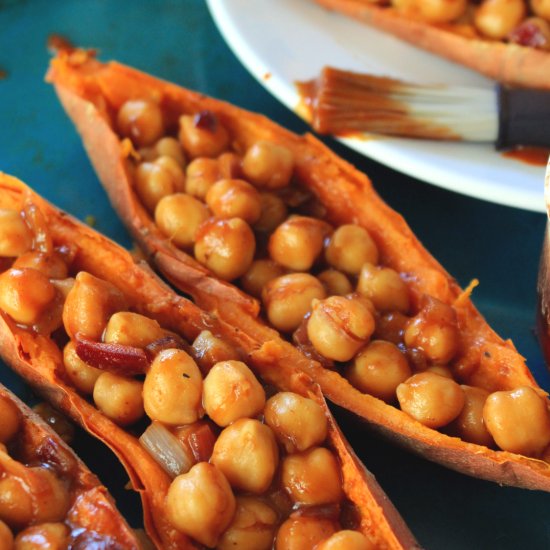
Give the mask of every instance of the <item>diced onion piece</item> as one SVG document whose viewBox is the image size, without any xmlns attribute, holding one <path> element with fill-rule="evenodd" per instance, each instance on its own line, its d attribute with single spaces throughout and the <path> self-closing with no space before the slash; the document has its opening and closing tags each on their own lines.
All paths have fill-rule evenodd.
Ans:
<svg viewBox="0 0 550 550">
<path fill-rule="evenodd" d="M 163 425 L 157 422 L 152 422 L 139 439 L 141 444 L 164 470 L 174 478 L 179 475 L 188 472 L 194 463 L 194 459 L 188 453 L 179 440 Z"/>
</svg>

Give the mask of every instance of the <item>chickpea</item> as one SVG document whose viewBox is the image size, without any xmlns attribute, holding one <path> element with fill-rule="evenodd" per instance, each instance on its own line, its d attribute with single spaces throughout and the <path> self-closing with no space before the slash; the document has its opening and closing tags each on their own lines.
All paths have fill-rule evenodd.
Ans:
<svg viewBox="0 0 550 550">
<path fill-rule="evenodd" d="M 216 441 L 210 461 L 224 474 L 233 488 L 256 494 L 260 494 L 266 491 L 271 484 L 279 461 L 279 454 L 275 436 L 271 428 L 255 419 L 247 418 L 241 418 L 223 430 Z"/>
<path fill-rule="evenodd" d="M 15 210 L 4 209 L 0 209 L 0 257 L 18 257 L 31 249 L 33 242 L 33 236 L 30 229 L 22 218 L 21 213 Z"/>
<path fill-rule="evenodd" d="M 7 550 L 13 550 L 13 535 L 11 530 L 4 522 L 0 520 L 0 548 Z"/>
<path fill-rule="evenodd" d="M 268 259 L 261 259 L 253 261 L 249 269 L 241 278 L 241 284 L 244 291 L 257 298 L 261 298 L 262 292 L 266 285 L 271 281 L 283 275 L 286 271 L 281 266 L 272 260 Z"/>
<path fill-rule="evenodd" d="M 167 155 L 161 155 L 152 163 L 155 165 L 160 167 L 164 170 L 169 173 L 172 179 L 174 190 L 178 192 L 185 192 L 185 175 L 183 169 L 177 160 L 171 156 Z"/>
<path fill-rule="evenodd" d="M 465 395 L 465 402 L 462 411 L 450 426 L 451 433 L 457 435 L 465 441 L 488 447 L 494 447 L 494 441 L 485 424 L 483 417 L 483 409 L 490 392 L 480 388 L 465 385 L 461 385 Z"/>
<path fill-rule="evenodd" d="M 15 539 L 14 550 L 65 550 L 68 546 L 69 527 L 62 523 L 42 523 L 42 524 L 31 526 L 20 532 Z"/>
<path fill-rule="evenodd" d="M 260 217 L 261 213 L 261 201 L 259 192 L 251 185 L 244 180 L 236 179 L 221 179 L 211 186 L 206 195 L 206 203 L 216 217 L 224 219 L 231 218 L 240 218 L 250 224 L 256 223 Z"/>
<path fill-rule="evenodd" d="M 362 533 L 358 531 L 348 530 L 343 530 L 337 532 L 321 543 L 316 548 L 316 550 L 376 550 L 376 545 Z"/>
<path fill-rule="evenodd" d="M 483 409 L 483 417 L 485 425 L 499 447 L 503 450 L 529 456 L 535 456 L 541 453 L 550 443 L 550 415 L 546 399 L 542 397 L 531 387 L 524 386 L 514 390 L 494 392 L 488 396 Z"/>
<path fill-rule="evenodd" d="M 201 225 L 209 216 L 208 208 L 198 200 L 189 195 L 182 193 L 177 193 L 166 196 L 159 201 L 155 210 L 155 221 L 161 232 L 166 236 L 177 246 L 183 248 L 188 248 L 192 246 L 196 239 L 198 230 Z"/>
<path fill-rule="evenodd" d="M 320 444 L 326 439 L 328 430 L 328 422 L 323 408 L 315 401 L 292 392 L 278 392 L 267 401 L 264 411 L 265 422 L 274 432 L 278 440 L 288 453 L 300 452 Z"/>
<path fill-rule="evenodd" d="M 79 272 L 76 277 L 74 285 L 67 295 L 63 311 L 63 322 L 68 335 L 73 339 L 78 332 L 81 336 L 92 340 L 99 341 L 111 315 L 117 311 L 127 310 L 127 303 L 123 294 L 113 285 L 86 272 Z"/>
<path fill-rule="evenodd" d="M 281 524 L 276 537 L 275 550 L 310 550 L 317 547 L 317 545 L 331 536 L 337 531 L 337 526 L 335 522 L 329 519 L 313 517 L 305 515 L 303 516 L 291 517 Z"/>
<path fill-rule="evenodd" d="M 339 296 L 333 296 L 322 300 L 313 302 L 311 315 L 307 323 L 307 331 L 308 337 L 317 352 L 325 357 L 338 361 L 348 361 L 354 356 L 370 337 L 374 330 L 375 322 L 371 313 L 361 300 Z"/>
<path fill-rule="evenodd" d="M 184 115 L 180 117 L 179 122 L 180 127 L 178 136 L 184 150 L 191 158 L 202 157 L 216 157 L 222 153 L 229 147 L 229 135 L 227 131 L 213 112 L 208 111 L 204 111 L 193 115 Z"/>
<path fill-rule="evenodd" d="M 479 7 L 475 10 L 473 21 L 476 28 L 486 37 L 498 40 L 505 39 L 512 30 L 519 25 L 526 15 L 526 8 L 524 0 L 483 0 Z"/>
<path fill-rule="evenodd" d="M 431 428 L 437 428 L 447 425 L 459 415 L 465 403 L 465 396 L 461 387 L 452 380 L 430 372 L 424 372 L 414 375 L 398 386 L 396 390 L 397 397 L 402 410 L 421 423 Z"/>
<path fill-rule="evenodd" d="M 282 266 L 295 271 L 309 271 L 322 251 L 325 238 L 330 231 L 330 226 L 325 222 L 316 219 L 303 216 L 292 216 L 280 225 L 272 234 L 269 240 L 268 249 L 271 258 Z"/>
<path fill-rule="evenodd" d="M 30 251 L 23 254 L 16 259 L 12 267 L 18 269 L 31 268 L 41 272 L 47 277 L 53 279 L 65 279 L 68 275 L 68 267 L 61 255 L 56 252 L 47 253 L 38 251 Z"/>
<path fill-rule="evenodd" d="M 90 366 L 79 358 L 76 352 L 76 345 L 74 341 L 69 341 L 64 348 L 63 353 L 63 359 L 66 372 L 72 384 L 80 391 L 85 394 L 92 394 L 95 383 L 97 379 L 104 371 Z"/>
<path fill-rule="evenodd" d="M 180 144 L 178 140 L 172 137 L 163 137 L 157 141 L 153 148 L 156 154 L 155 161 L 157 158 L 168 157 L 175 161 L 180 169 L 180 171 L 185 169 L 186 165 L 186 159 Z"/>
<path fill-rule="evenodd" d="M 239 359 L 239 354 L 232 346 L 220 338 L 216 337 L 209 330 L 203 330 L 196 338 L 192 344 L 193 353 L 194 357 L 203 374 L 207 374 L 216 363 L 224 361 Z"/>
<path fill-rule="evenodd" d="M 177 191 L 176 185 L 172 173 L 164 167 L 152 162 L 145 162 L 138 165 L 135 174 L 135 186 L 138 197 L 145 207 L 150 212 L 154 212 L 157 205 L 162 198 L 169 196 Z"/>
<path fill-rule="evenodd" d="M 365 263 L 362 268 L 360 273 L 357 287 L 357 291 L 371 300 L 374 304 L 377 310 L 382 312 L 395 311 L 403 313 L 407 313 L 410 307 L 410 301 L 408 288 L 406 284 L 395 270 L 387 267 L 379 267 L 369 263 Z"/>
<path fill-rule="evenodd" d="M 166 336 L 166 331 L 160 327 L 157 321 L 137 313 L 125 311 L 114 313 L 110 318 L 106 326 L 103 336 L 103 341 L 107 343 L 114 343 L 122 345 L 143 348 L 149 344 Z"/>
<path fill-rule="evenodd" d="M 352 293 L 353 289 L 350 281 L 347 276 L 343 273 L 334 269 L 329 269 L 322 272 L 317 276 L 325 288 L 328 296 L 341 296 Z"/>
<path fill-rule="evenodd" d="M 316 505 L 338 503 L 343 497 L 343 492 L 338 461 L 332 452 L 322 447 L 313 447 L 305 451 L 297 454 L 288 455 L 282 460 L 281 475 L 282 484 L 295 502 L 304 505 Z"/>
<path fill-rule="evenodd" d="M 133 379 L 121 376 L 108 372 L 104 372 L 98 377 L 93 390 L 93 400 L 100 411 L 113 421 L 122 426 L 133 424 L 142 417 L 144 413 L 143 402 L 143 383 Z"/>
<path fill-rule="evenodd" d="M 550 22 L 550 0 L 530 0 L 530 5 L 533 12 L 538 16 Z"/>
<path fill-rule="evenodd" d="M 276 526 L 278 522 L 278 516 L 274 509 L 262 500 L 254 497 L 241 496 L 236 498 L 236 511 L 233 520 L 216 546 L 217 550 L 233 550 L 236 548 L 240 548 L 248 550 L 271 550 Z"/>
<path fill-rule="evenodd" d="M 269 321 L 276 329 L 286 332 L 294 331 L 301 323 L 305 315 L 310 311 L 313 300 L 325 298 L 326 294 L 323 285 L 314 276 L 304 273 L 295 273 L 282 276 L 272 280 L 266 285 L 262 293 L 262 299 Z"/>
<path fill-rule="evenodd" d="M 247 151 L 243 159 L 242 168 L 246 178 L 256 186 L 270 190 L 286 187 L 290 182 L 294 166 L 294 161 L 292 152 L 284 146 L 268 141 L 261 140 L 252 145 Z"/>
<path fill-rule="evenodd" d="M 146 375 L 143 387 L 143 397 L 145 412 L 153 420 L 172 425 L 189 424 L 196 421 L 203 416 L 201 404 L 202 390 L 202 375 L 195 361 L 184 350 L 168 349 L 160 352 L 153 361 Z"/>
<path fill-rule="evenodd" d="M 254 229 L 261 232 L 270 233 L 278 226 L 283 223 L 287 216 L 288 211 L 285 202 L 278 196 L 273 193 L 268 192 L 260 193 L 261 215 L 254 225 Z"/>
<path fill-rule="evenodd" d="M 375 340 L 359 353 L 347 371 L 347 377 L 351 384 L 362 392 L 372 395 L 387 402 L 394 401 L 396 394 L 396 388 L 410 377 L 412 373 L 407 360 L 398 347 L 390 342 L 379 340 Z"/>
<path fill-rule="evenodd" d="M 227 220 L 208 220 L 201 225 L 197 233 L 194 251 L 196 259 L 208 268 L 217 276 L 225 280 L 230 281 L 239 277 L 246 273 L 253 261 L 255 250 L 255 237 L 249 225 L 240 218 L 232 218 Z"/>
<path fill-rule="evenodd" d="M 404 334 L 404 341 L 408 348 L 419 349 L 431 361 L 438 364 L 447 364 L 457 353 L 460 346 L 460 335 L 456 313 L 452 307 L 432 297 L 426 297 L 424 306 L 418 314 L 410 320 Z"/>
<path fill-rule="evenodd" d="M 251 370 L 241 361 L 230 360 L 220 362 L 214 365 L 204 380 L 203 391 L 203 405 L 209 417 L 218 425 L 224 427 L 241 418 L 257 416 L 263 409 L 265 404 L 265 391 Z"/>
<path fill-rule="evenodd" d="M 200 157 L 193 160 L 187 167 L 186 177 L 185 192 L 201 200 L 204 200 L 210 187 L 222 177 L 218 160 L 209 158 Z"/>
<path fill-rule="evenodd" d="M 378 250 L 376 245 L 370 236 L 367 230 L 360 226 L 352 224 L 347 224 L 339 227 L 335 230 L 327 244 L 325 252 L 325 256 L 328 263 L 333 267 L 350 275 L 358 275 L 361 271 L 362 266 L 366 263 L 375 264 L 378 262 Z"/>
<path fill-rule="evenodd" d="M 28 326 L 36 323 L 56 297 L 56 291 L 48 277 L 39 271 L 31 268 L 16 269 L 12 268 L 0 274 L 0 309 L 4 310 L 14 321 Z"/>
<path fill-rule="evenodd" d="M 408 317 L 399 312 L 391 312 L 381 315 L 377 320 L 374 335 L 375 338 L 388 341 L 396 345 L 399 345 L 403 343 L 405 329 L 409 321 Z"/>
<path fill-rule="evenodd" d="M 21 418 L 19 410 L 13 401 L 6 396 L 0 394 L 0 443 L 8 443 L 20 429 L 21 423 Z"/>
<path fill-rule="evenodd" d="M 164 125 L 163 116 L 159 105 L 151 101 L 145 100 L 128 100 L 120 108 L 117 115 L 117 128 L 123 137 L 129 137 L 137 147 L 143 147 L 151 145 L 157 141 L 164 134 Z"/>
<path fill-rule="evenodd" d="M 166 499 L 166 509 L 168 518 L 177 530 L 185 533 L 201 543 L 209 547 L 215 547 L 220 537 L 230 524 L 233 518 L 236 507 L 235 497 L 226 478 L 214 465 L 204 462 L 200 462 L 192 467 L 188 473 L 180 475 L 174 479 L 168 491 Z"/>
<path fill-rule="evenodd" d="M 33 518 L 33 501 L 31 496 L 23 481 L 16 477 L 7 475 L 0 480 L 0 519 L 13 529 L 19 529 L 28 524 Z"/>
<path fill-rule="evenodd" d="M 453 22 L 464 14 L 468 5 L 468 0 L 462 0 L 393 0 L 392 4 L 405 15 L 415 16 L 427 22 L 434 24 L 440 24 Z"/>
<path fill-rule="evenodd" d="M 242 174 L 241 165 L 241 157 L 237 154 L 230 151 L 226 151 L 219 156 L 217 160 L 219 169 L 220 177 L 219 179 L 230 179 L 241 178 Z"/>
<path fill-rule="evenodd" d="M 453 373 L 452 372 L 450 368 L 442 365 L 434 365 L 427 368 L 425 372 L 431 372 L 447 378 L 454 379 Z"/>
</svg>

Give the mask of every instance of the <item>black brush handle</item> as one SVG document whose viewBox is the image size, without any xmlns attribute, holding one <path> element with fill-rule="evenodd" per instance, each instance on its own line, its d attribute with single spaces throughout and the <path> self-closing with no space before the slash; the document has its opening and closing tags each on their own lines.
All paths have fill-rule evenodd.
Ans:
<svg viewBox="0 0 550 550">
<path fill-rule="evenodd" d="M 520 145 L 546 147 L 550 147 L 550 91 L 523 89 L 497 86 L 497 94 L 499 121 L 499 130 L 496 145 L 497 150 L 505 149 Z"/>
</svg>

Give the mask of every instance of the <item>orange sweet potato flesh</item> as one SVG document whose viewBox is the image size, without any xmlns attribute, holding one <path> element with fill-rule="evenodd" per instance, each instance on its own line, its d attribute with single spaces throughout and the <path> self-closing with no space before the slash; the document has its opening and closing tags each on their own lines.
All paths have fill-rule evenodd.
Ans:
<svg viewBox="0 0 550 550">
<path fill-rule="evenodd" d="M 320 385 L 327 398 L 363 418 L 369 427 L 421 456 L 463 473 L 501 484 L 550 491 L 550 465 L 540 460 L 472 444 L 428 428 L 394 407 L 355 389 L 337 372 L 323 368 L 319 363 L 306 357 L 258 317 L 258 303 L 235 287 L 218 280 L 192 258 L 172 245 L 160 232 L 134 193 L 126 159 L 127 151 L 112 127 L 110 116 L 129 98 L 149 98 L 159 101 L 168 116 L 207 109 L 215 113 L 229 131 L 233 141 L 241 151 L 261 138 L 282 144 L 294 152 L 296 178 L 312 191 L 326 208 L 328 220 L 335 224 L 356 223 L 366 228 L 375 240 L 381 255 L 381 262 L 403 274 L 407 278 L 415 304 L 425 292 L 454 307 L 457 313 L 461 335 L 461 352 L 451 365 L 456 377 L 463 383 L 494 391 L 529 386 L 546 395 L 537 385 L 524 361 L 511 342 L 502 340 L 489 326 L 456 282 L 422 246 L 400 215 L 387 206 L 375 192 L 368 177 L 334 154 L 311 135 L 297 136 L 264 117 L 158 79 L 115 62 L 103 64 L 81 50 L 72 56 L 61 56 L 53 60 L 48 75 L 69 117 L 73 120 L 94 167 L 120 217 L 154 264 L 170 282 L 193 298 L 197 304 L 233 326 L 256 345 L 249 349 L 251 359 L 257 367 L 278 369 L 281 365 L 290 364 L 306 373 Z"/>
<path fill-rule="evenodd" d="M 141 546 L 131 529 L 118 511 L 112 498 L 97 478 L 74 453 L 60 437 L 36 414 L 0 383 L 0 397 L 12 402 L 20 412 L 21 425 L 16 435 L 17 455 L 16 459 L 26 464 L 35 464 L 46 461 L 57 466 L 64 480 L 68 482 L 71 493 L 72 503 L 66 517 L 75 530 L 84 529 L 100 536 L 108 548 L 133 549 L 138 550 Z"/>
<path fill-rule="evenodd" d="M 141 493 L 146 531 L 158 548 L 172 550 L 198 547 L 190 539 L 170 526 L 165 513 L 165 498 L 171 479 L 141 446 L 136 437 L 107 419 L 66 381 L 60 350 L 51 338 L 35 334 L 17 327 L 8 316 L 0 313 L 0 353 L 5 361 L 47 399 L 112 449 L 126 469 L 135 490 Z M 73 267 L 78 271 L 84 270 L 113 284 L 124 293 L 132 310 L 157 320 L 162 326 L 192 340 L 203 330 L 208 330 L 231 343 L 244 357 L 257 346 L 247 336 L 206 313 L 188 300 L 176 294 L 144 265 L 136 263 L 128 252 L 98 233 L 52 206 L 17 179 L 0 172 L 0 208 L 20 209 L 27 200 L 39 208 L 44 217 L 55 246 L 67 245 L 76 251 Z M 255 371 L 265 382 L 281 390 L 292 391 L 316 399 L 324 408 L 329 418 L 329 444 L 340 459 L 344 492 L 358 511 L 358 528 L 368 535 L 382 549 L 393 550 L 419 548 L 412 534 L 381 488 L 352 451 L 329 412 L 319 387 L 305 374 L 289 364 L 277 370 L 259 364 Z"/>
<path fill-rule="evenodd" d="M 550 52 L 516 44 L 512 44 L 482 38 L 472 33 L 461 33 L 453 29 L 451 25 L 433 25 L 422 21 L 399 15 L 395 10 L 387 7 L 381 7 L 364 0 L 313 0 L 326 8 L 339 12 L 396 36 L 412 44 L 470 68 L 488 77 L 508 85 L 529 88 L 550 89 Z"/>
</svg>

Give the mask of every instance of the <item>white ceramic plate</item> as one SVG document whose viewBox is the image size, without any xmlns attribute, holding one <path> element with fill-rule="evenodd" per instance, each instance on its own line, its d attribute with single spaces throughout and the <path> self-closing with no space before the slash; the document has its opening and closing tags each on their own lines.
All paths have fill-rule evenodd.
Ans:
<svg viewBox="0 0 550 550">
<path fill-rule="evenodd" d="M 210 10 L 223 36 L 242 63 L 274 96 L 295 112 L 299 112 L 300 98 L 294 83 L 316 77 L 324 65 L 394 77 L 412 82 L 491 87 L 493 83 L 478 74 L 408 45 L 390 36 L 320 7 L 310 0 L 208 0 Z M 544 168 L 504 157 L 489 144 L 461 144 L 381 137 L 373 139 L 341 138 L 341 142 L 367 156 L 404 173 L 441 187 L 478 198 L 534 211 L 546 211 L 543 196 Z"/>
</svg>

